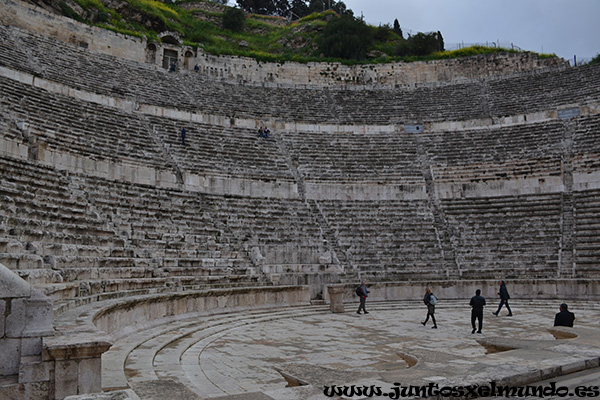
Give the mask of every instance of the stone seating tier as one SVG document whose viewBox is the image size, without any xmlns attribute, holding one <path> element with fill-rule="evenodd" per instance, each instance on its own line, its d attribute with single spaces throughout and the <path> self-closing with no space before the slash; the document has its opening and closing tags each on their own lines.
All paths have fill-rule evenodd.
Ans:
<svg viewBox="0 0 600 400">
<path fill-rule="evenodd" d="M 21 160 L 2 158 L 2 168 L 7 178 L 0 181 L 0 187 L 7 200 L 0 209 L 0 227 L 3 239 L 0 243 L 0 261 L 37 285 L 55 285 L 57 290 L 47 287 L 47 292 L 58 300 L 71 296 L 170 287 L 174 291 L 209 285 L 249 285 L 266 279 L 261 270 L 261 265 L 299 265 L 298 270 L 307 270 L 302 265 L 318 264 L 320 255 L 325 251 L 320 229 L 302 201 L 219 196 L 174 190 L 161 189 L 58 172 Z M 256 259 L 250 259 L 253 248 L 257 248 Z"/>
<path fill-rule="evenodd" d="M 0 76 L 0 143 L 29 149 L 26 155 L 4 149 L 0 159 L 0 261 L 54 299 L 55 325 L 62 334 L 48 345 L 54 357 L 91 337 L 76 338 L 63 334 L 91 317 L 104 331 L 126 336 L 134 316 L 153 323 L 156 317 L 188 312 L 193 298 L 195 312 L 206 305 L 223 311 L 218 296 L 234 293 L 272 305 L 289 294 L 295 304 L 317 298 L 324 283 L 365 279 L 376 282 L 453 279 L 460 286 L 468 279 L 585 277 L 588 290 L 598 276 L 600 252 L 598 232 L 599 190 L 573 185 L 574 173 L 596 173 L 600 165 L 597 135 L 600 118 L 585 106 L 598 107 L 600 80 L 597 66 L 538 71 L 497 78 L 421 86 L 363 90 L 261 87 L 212 81 L 197 73 L 170 73 L 157 68 L 87 51 L 15 28 L 0 26 L 0 69 L 24 72 L 73 89 L 133 102 L 131 109 L 104 106 L 26 84 Z M 123 162 L 177 174 L 177 183 L 167 187 L 96 177 L 57 163 L 55 170 L 42 155 L 48 150 L 116 163 Z M 381 182 L 401 186 L 407 182 L 423 189 L 424 198 L 361 200 L 305 200 L 304 181 L 346 183 Z M 288 181 L 298 185 L 298 198 L 256 197 L 190 191 L 185 181 L 193 174 L 243 178 L 252 181 Z M 522 177 L 543 179 L 562 176 L 562 187 L 547 194 L 523 195 L 436 197 L 445 184 L 493 180 L 505 184 Z M 250 120 L 286 123 L 341 125 L 339 133 L 318 133 L 291 129 L 277 132 L 269 139 L 258 138 Z M 187 111 L 220 118 L 220 123 L 188 123 L 187 147 L 178 144 L 182 120 L 148 115 L 142 105 L 176 109 L 181 117 Z M 390 126 L 423 122 L 424 133 L 395 132 L 347 133 L 350 124 Z M 465 127 L 491 117 L 513 117 L 515 125 L 435 130 L 427 123 L 465 121 Z M 564 106 L 581 107 L 585 116 L 559 121 L 527 122 L 527 115 L 541 111 L 547 117 Z M 241 299 L 236 295 L 224 301 L 227 306 L 239 307 Z M 598 290 L 593 286 L 581 296 L 596 296 Z M 283 286 L 294 284 L 311 285 L 300 289 Z"/>
<path fill-rule="evenodd" d="M 2 66 L 30 73 L 68 86 L 104 95 L 135 99 L 141 103 L 224 116 L 254 119 L 274 119 L 298 122 L 346 124 L 400 124 L 408 122 L 451 121 L 487 118 L 495 116 L 508 116 L 539 112 L 565 105 L 598 101 L 598 65 L 517 74 L 513 76 L 487 79 L 483 81 L 452 83 L 430 87 L 426 86 L 379 90 L 375 89 L 357 91 L 342 89 L 307 89 L 259 87 L 212 81 L 198 73 L 170 73 L 152 66 L 144 65 L 89 51 L 11 27 L 2 27 Z M 38 57 L 37 54 L 53 54 L 55 57 Z"/>
<path fill-rule="evenodd" d="M 416 201 L 320 201 L 319 206 L 329 226 L 335 233 L 338 245 L 349 260 L 350 265 L 354 265 L 364 272 L 376 270 L 384 275 L 389 272 L 393 276 L 401 275 L 406 276 L 418 271 L 422 274 L 438 275 L 443 258 L 441 249 L 434 230 L 433 217 L 425 202 Z"/>
<path fill-rule="evenodd" d="M 160 147 L 154 142 L 147 122 L 139 115 L 122 112 L 116 109 L 89 103 L 66 96 L 56 94 L 5 78 L 0 78 L 0 89 L 3 93 L 0 103 L 14 122 L 27 123 L 26 134 L 31 140 L 42 143 L 52 149 L 64 150 L 94 158 L 113 158 L 134 163 L 139 163 L 159 169 L 172 169 L 163 155 Z"/>
<path fill-rule="evenodd" d="M 390 134 L 381 132 L 376 134 L 334 134 L 303 132 L 286 132 L 280 136 L 291 158 L 298 167 L 298 171 L 304 179 L 343 181 L 348 180 L 391 181 L 400 181 L 408 183 L 424 183 L 422 173 L 418 168 L 416 143 L 413 135 L 396 132 Z"/>
<path fill-rule="evenodd" d="M 245 128 L 226 128 L 204 123 L 189 123 L 162 117 L 149 117 L 150 123 L 154 132 L 162 143 L 167 146 L 171 155 L 179 167 L 189 173 L 201 173 L 212 172 L 220 174 L 231 174 L 237 177 L 255 177 L 260 176 L 271 179 L 278 178 L 293 179 L 283 154 L 279 150 L 276 139 L 272 137 L 268 139 L 258 137 L 256 130 Z M 186 146 L 181 146 L 180 131 L 182 126 L 186 128 Z"/>
<path fill-rule="evenodd" d="M 600 223 L 597 216 L 600 215 L 600 190 L 593 190 L 591 191 L 574 193 L 575 222 L 574 243 L 576 258 L 576 273 L 585 276 L 597 276 L 600 269 Z"/>
<path fill-rule="evenodd" d="M 448 222 L 457 259 L 457 267 L 461 270 L 461 275 L 470 278 L 483 274 L 511 279 L 529 276 L 542 277 L 550 277 L 549 272 L 555 270 L 559 255 L 559 243 L 561 236 L 562 199 L 560 194 L 549 194 L 494 198 L 450 199 L 442 200 L 442 209 Z"/>
<path fill-rule="evenodd" d="M 574 160 L 574 170 L 588 173 L 598 171 L 600 164 L 600 159 L 599 155 L 600 149 L 600 118 L 597 114 L 578 118 L 573 136 L 573 146 L 575 155 Z"/>
</svg>

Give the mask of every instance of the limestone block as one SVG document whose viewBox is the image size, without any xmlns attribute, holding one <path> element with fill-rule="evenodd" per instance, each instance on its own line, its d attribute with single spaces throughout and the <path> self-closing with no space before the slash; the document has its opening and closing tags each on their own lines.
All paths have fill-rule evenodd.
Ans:
<svg viewBox="0 0 600 400">
<path fill-rule="evenodd" d="M 62 360 L 60 361 L 56 361 L 55 366 L 55 396 L 57 399 L 61 399 L 67 396 L 78 394 L 78 360 Z"/>
<path fill-rule="evenodd" d="M 42 337 L 23 337 L 21 343 L 21 356 L 36 356 L 41 355 L 42 351 Z"/>
<path fill-rule="evenodd" d="M 22 357 L 19 372 L 19 382 L 21 383 L 44 382 L 49 381 L 51 377 L 51 373 L 55 364 L 50 361 L 42 361 L 40 356 L 30 356 L 28 357 Z"/>
<path fill-rule="evenodd" d="M 0 299 L 0 338 L 4 337 L 5 335 L 5 324 L 6 316 L 5 318 L 6 303 L 4 300 Z"/>
<path fill-rule="evenodd" d="M 330 251 L 327 251 L 319 256 L 319 264 L 331 264 L 333 259 L 332 255 Z"/>
<path fill-rule="evenodd" d="M 254 266 L 261 266 L 264 260 L 264 256 L 261 253 L 259 248 L 256 246 L 251 249 L 250 257 L 252 262 Z"/>
<path fill-rule="evenodd" d="M 93 393 L 102 391 L 101 380 L 102 369 L 101 366 L 101 358 L 92 358 L 90 359 L 86 359 L 80 360 L 79 365 L 78 384 L 79 382 L 79 393 Z"/>
<path fill-rule="evenodd" d="M 343 301 L 344 289 L 344 285 L 336 286 L 332 285 L 327 287 L 328 295 L 329 293 L 330 306 L 330 310 L 334 313 L 342 313 L 345 311 Z"/>
<path fill-rule="evenodd" d="M 13 375 L 17 374 L 19 370 L 20 359 L 20 355 L 21 339 L 3 338 L 0 341 L 0 353 L 2 356 L 2 362 L 0 362 L 0 376 L 5 375 Z"/>
<path fill-rule="evenodd" d="M 43 382 L 35 382 L 27 383 L 23 385 L 25 393 L 24 399 L 45 399 L 50 397 L 48 397 L 50 390 L 50 381 L 45 381 Z"/>
<path fill-rule="evenodd" d="M 6 318 L 5 332 L 7 337 L 30 337 L 49 336 L 53 334 L 52 317 L 52 302 L 47 298 L 43 297 L 41 298 L 22 299 L 24 298 L 13 299 L 11 303 L 11 312 Z"/>
<path fill-rule="evenodd" d="M 29 297 L 31 293 L 31 289 L 30 285 L 16 274 L 0 263 L 0 298 L 6 298 Z"/>
<path fill-rule="evenodd" d="M 15 384 L 9 385 L 0 385 L 0 399 L 7 400 L 17 400 L 30 399 L 30 397 L 25 397 L 23 385 Z"/>
</svg>

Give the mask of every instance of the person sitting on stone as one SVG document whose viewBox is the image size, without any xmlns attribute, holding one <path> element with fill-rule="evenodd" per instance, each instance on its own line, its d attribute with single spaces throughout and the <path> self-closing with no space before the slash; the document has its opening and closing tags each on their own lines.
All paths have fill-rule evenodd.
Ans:
<svg viewBox="0 0 600 400">
<path fill-rule="evenodd" d="M 266 127 L 265 126 L 264 133 L 264 138 L 268 138 L 270 133 L 270 130 Z"/>
<path fill-rule="evenodd" d="M 257 133 L 259 137 L 265 136 L 264 135 L 264 131 L 262 126 L 260 127 L 259 128 Z"/>
<path fill-rule="evenodd" d="M 574 319 L 575 321 L 575 316 L 573 312 L 568 311 L 568 307 L 566 303 L 562 303 L 560 306 L 560 312 L 555 315 L 554 326 L 560 326 L 573 327 Z"/>
</svg>

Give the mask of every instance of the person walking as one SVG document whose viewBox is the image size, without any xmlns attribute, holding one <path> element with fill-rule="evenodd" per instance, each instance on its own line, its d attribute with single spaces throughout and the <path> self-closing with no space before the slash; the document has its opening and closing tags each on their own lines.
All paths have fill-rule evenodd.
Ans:
<svg viewBox="0 0 600 400">
<path fill-rule="evenodd" d="M 508 291 L 506 287 L 505 281 L 501 280 L 500 283 L 499 295 L 501 300 L 498 308 L 496 312 L 493 312 L 494 315 L 497 316 L 501 310 L 502 306 L 505 305 L 508 311 L 507 317 L 508 316 L 513 316 L 512 312 L 508 303 L 508 301 L 510 298 Z"/>
<path fill-rule="evenodd" d="M 434 315 L 435 311 L 435 304 L 437 304 L 437 299 L 431 290 L 427 286 L 425 293 L 423 301 L 427 307 L 427 316 L 424 322 L 421 322 L 424 327 L 431 316 L 432 321 L 434 325 L 433 325 L 432 329 L 437 329 L 437 325 L 436 320 Z"/>
<path fill-rule="evenodd" d="M 481 290 L 477 289 L 474 296 L 470 299 L 470 305 L 472 308 L 471 312 L 471 316 L 472 334 L 476 333 L 476 327 L 475 323 L 478 319 L 478 326 L 477 333 L 482 334 L 483 314 L 483 309 L 486 304 L 486 300 L 481 294 Z"/>
<path fill-rule="evenodd" d="M 368 293 L 370 293 L 367 289 L 365 281 L 362 281 L 360 286 L 357 289 L 357 295 L 359 295 L 360 303 L 357 312 L 357 314 L 361 314 L 361 309 L 363 310 L 364 314 L 369 314 L 365 307 L 366 303 L 366 298 L 368 297 Z"/>
</svg>

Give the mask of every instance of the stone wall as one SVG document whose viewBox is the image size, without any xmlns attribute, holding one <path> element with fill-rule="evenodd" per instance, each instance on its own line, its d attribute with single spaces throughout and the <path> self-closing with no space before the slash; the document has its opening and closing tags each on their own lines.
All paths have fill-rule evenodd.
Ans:
<svg viewBox="0 0 600 400">
<path fill-rule="evenodd" d="M 369 301 L 408 301 L 412 300 L 419 301 L 423 298 L 426 286 L 430 288 L 440 300 L 455 300 L 464 299 L 466 308 L 470 298 L 475 295 L 475 290 L 480 288 L 489 308 L 494 307 L 499 299 L 498 292 L 499 281 L 489 280 L 453 280 L 451 281 L 418 281 L 396 282 L 375 282 L 371 284 L 367 281 L 367 285 L 370 292 Z M 586 279 L 531 279 L 523 280 L 505 281 L 508 288 L 512 301 L 544 299 L 544 304 L 551 304 L 554 300 L 557 310 L 559 304 L 563 302 L 567 303 L 572 300 L 591 300 L 600 298 L 600 282 Z M 344 288 L 344 302 L 350 302 L 358 300 L 355 292 L 356 284 L 346 284 Z M 325 291 L 326 301 L 329 301 L 329 294 Z"/>
<path fill-rule="evenodd" d="M 140 62 L 145 62 L 146 56 L 145 52 L 146 44 L 145 39 L 133 37 L 86 25 L 65 17 L 50 13 L 40 8 L 15 0 L 3 0 L 0 4 L 0 24 L 17 26 L 48 37 L 52 37 L 62 41 L 94 51 L 110 54 L 118 57 Z M 45 57 L 51 57 L 51 54 L 46 54 Z"/>
<path fill-rule="evenodd" d="M 186 316 L 214 314 L 261 308 L 270 308 L 306 305 L 310 303 L 310 292 L 308 286 L 284 286 L 280 287 L 267 287 L 220 289 L 152 296 L 140 299 L 124 299 L 95 313 L 88 317 L 88 324 L 92 323 L 104 332 L 110 333 L 113 337 L 117 338 L 145 325 L 152 326 L 157 324 L 162 319 L 171 317 L 182 318 Z M 132 320 L 136 322 L 135 326 L 131 325 Z"/>
<path fill-rule="evenodd" d="M 196 60 L 201 72 L 209 76 L 227 81 L 268 86 L 296 86 L 300 85 L 322 87 L 394 87 L 477 79 L 516 73 L 523 71 L 547 68 L 566 68 L 567 62 L 559 58 L 541 59 L 535 53 L 506 53 L 455 59 L 420 62 L 397 62 L 382 64 L 349 66 L 338 63 L 311 63 L 303 64 L 294 62 L 276 63 L 262 63 L 250 58 L 226 56 L 215 56 L 199 52 Z"/>
<path fill-rule="evenodd" d="M 0 388 L 0 398 L 27 398 L 40 398 L 51 389 L 51 372 L 54 368 L 53 363 L 43 359 L 42 354 L 43 338 L 54 335 L 52 324 L 52 302 L 40 292 L 32 287 L 17 275 L 0 263 L 0 378 L 4 381 Z"/>
</svg>

